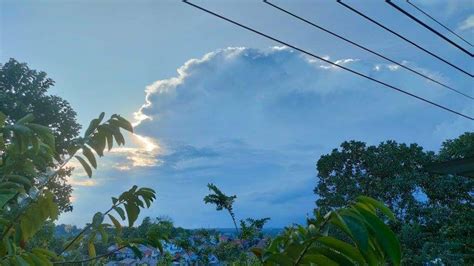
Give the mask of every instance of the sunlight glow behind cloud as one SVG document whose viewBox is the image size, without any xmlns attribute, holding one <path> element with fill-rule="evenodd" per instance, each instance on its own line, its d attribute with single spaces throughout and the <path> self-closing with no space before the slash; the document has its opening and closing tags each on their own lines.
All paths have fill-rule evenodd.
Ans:
<svg viewBox="0 0 474 266">
<path fill-rule="evenodd" d="M 127 146 L 114 149 L 100 160 L 99 172 L 108 177 L 109 182 L 116 181 L 117 188 L 106 187 L 101 183 L 86 189 L 107 190 L 109 194 L 117 194 L 131 184 L 152 187 L 158 191 L 159 199 L 152 210 L 145 211 L 143 215 L 170 215 L 179 226 L 192 227 L 213 226 L 225 226 L 228 221 L 211 207 L 203 205 L 202 198 L 207 191 L 206 184 L 210 182 L 216 183 L 226 192 L 239 195 L 235 207 L 240 219 L 248 217 L 273 217 L 270 226 L 280 226 L 295 222 L 303 222 L 305 216 L 314 206 L 315 196 L 312 191 L 316 183 L 315 163 L 320 155 L 329 152 L 345 140 L 357 139 L 374 144 L 388 139 L 432 145 L 441 143 L 447 134 L 469 130 L 472 126 L 457 122 L 454 129 L 450 130 L 452 116 L 400 94 L 386 89 L 344 71 L 337 71 L 323 62 L 311 59 L 285 47 L 272 47 L 265 51 L 239 47 L 230 47 L 211 52 L 198 59 L 191 59 L 178 69 L 175 77 L 159 80 L 146 87 L 144 104 L 134 114 L 136 135 L 131 136 Z M 337 58 L 332 60 L 434 100 L 442 99 L 446 95 L 446 91 L 436 87 L 431 83 L 408 74 L 402 69 L 383 62 L 345 58 Z M 80 186 L 76 197 L 100 197 L 85 191 Z"/>
</svg>

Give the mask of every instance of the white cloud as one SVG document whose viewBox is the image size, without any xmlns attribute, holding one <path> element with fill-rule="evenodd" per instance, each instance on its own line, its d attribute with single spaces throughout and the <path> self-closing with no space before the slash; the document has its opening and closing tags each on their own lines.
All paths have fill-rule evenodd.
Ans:
<svg viewBox="0 0 474 266">
<path fill-rule="evenodd" d="M 471 15 L 463 21 L 459 27 L 460 30 L 468 30 L 474 28 L 474 15 Z"/>
<path fill-rule="evenodd" d="M 453 119 L 452 115 L 346 72 L 322 68 L 323 63 L 308 58 L 285 47 L 273 47 L 265 51 L 238 47 L 218 50 L 188 61 L 178 69 L 176 77 L 156 81 L 146 88 L 146 98 L 142 107 L 135 113 L 137 138 L 134 146 L 119 149 L 107 154 L 102 163 L 110 169 L 107 176 L 116 181 L 115 186 L 103 186 L 100 191 L 108 189 L 107 195 L 116 195 L 132 184 L 154 187 L 158 192 L 158 199 L 152 210 L 144 211 L 143 215 L 169 214 L 180 226 L 229 226 L 227 217 L 202 203 L 203 196 L 207 193 L 206 184 L 213 181 L 226 192 L 239 195 L 235 208 L 238 218 L 271 216 L 273 220 L 270 226 L 280 226 L 295 222 L 303 222 L 306 214 L 314 207 L 315 196 L 312 191 L 316 183 L 315 163 L 321 154 L 329 152 L 345 140 L 356 139 L 374 143 L 388 139 L 395 139 L 402 142 L 416 142 L 433 147 L 433 132 L 440 123 Z M 434 100 L 444 99 L 445 91 L 436 89 L 432 84 L 402 71 L 390 71 L 389 66 L 378 63 L 382 69 L 374 70 L 374 63 L 340 57 L 337 62 Z M 79 193 L 77 197 L 93 197 L 96 202 L 98 196 L 88 191 L 99 191 L 97 186 Z M 88 209 L 77 200 L 78 209 Z"/>
</svg>

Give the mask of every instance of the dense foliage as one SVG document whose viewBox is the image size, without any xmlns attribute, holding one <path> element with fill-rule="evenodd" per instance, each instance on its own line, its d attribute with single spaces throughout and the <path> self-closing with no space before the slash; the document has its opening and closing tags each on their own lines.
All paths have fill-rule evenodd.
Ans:
<svg viewBox="0 0 474 266">
<path fill-rule="evenodd" d="M 376 146 L 369 146 L 359 141 L 344 142 L 339 149 L 335 149 L 329 154 L 322 156 L 317 163 L 318 183 L 315 192 L 318 197 L 316 205 L 324 212 L 342 207 L 346 202 L 355 199 L 359 194 L 367 195 L 381 201 L 393 210 L 399 222 L 391 224 L 401 240 L 404 252 L 403 263 L 412 265 L 440 260 L 449 265 L 470 264 L 474 263 L 474 247 L 473 243 L 474 227 L 473 223 L 474 217 L 473 203 L 474 181 L 470 178 L 459 176 L 430 174 L 423 167 L 432 162 L 474 156 L 474 133 L 465 133 L 458 138 L 444 142 L 438 154 L 427 152 L 417 144 L 406 145 L 392 141 L 384 142 Z"/>
<path fill-rule="evenodd" d="M 47 94 L 54 84 L 53 80 L 47 77 L 46 73 L 30 69 L 26 63 L 20 63 L 14 59 L 11 59 L 3 65 L 0 64 L 0 111 L 7 116 L 7 123 L 14 123 L 29 114 L 35 114 L 35 123 L 41 125 L 48 127 L 52 132 L 55 138 L 55 143 L 54 148 L 57 161 L 51 161 L 51 167 L 57 167 L 61 162 L 61 156 L 66 156 L 72 141 L 79 135 L 79 131 L 81 127 L 76 121 L 76 113 L 67 101 L 57 96 Z M 67 182 L 67 178 L 71 175 L 72 168 L 68 167 L 63 167 L 46 185 L 53 194 L 55 202 L 58 203 L 59 211 L 61 212 L 73 210 L 70 200 L 72 188 Z"/>
</svg>

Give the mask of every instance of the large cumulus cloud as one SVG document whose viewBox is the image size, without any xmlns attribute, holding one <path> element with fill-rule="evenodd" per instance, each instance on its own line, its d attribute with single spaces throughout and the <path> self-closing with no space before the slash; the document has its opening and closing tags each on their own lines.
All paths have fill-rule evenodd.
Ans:
<svg viewBox="0 0 474 266">
<path fill-rule="evenodd" d="M 203 205 L 202 198 L 207 192 L 205 185 L 213 181 L 226 192 L 238 194 L 236 213 L 240 218 L 269 216 L 273 219 L 271 225 L 276 226 L 303 221 L 306 214 L 311 212 L 316 198 L 312 191 L 316 183 L 315 163 L 321 154 L 329 152 L 344 140 L 359 139 L 373 144 L 388 139 L 409 142 L 417 142 L 434 149 L 445 136 L 441 131 L 455 122 L 457 134 L 473 128 L 470 124 L 457 122 L 454 116 L 395 92 L 285 48 L 275 47 L 266 51 L 244 48 L 228 48 L 212 52 L 199 59 L 188 60 L 179 70 L 176 77 L 159 80 L 147 87 L 145 104 L 136 113 L 136 132 L 154 145 L 132 149 L 131 161 L 119 156 L 115 161 L 120 167 L 110 170 L 108 176 L 127 175 L 120 182 L 121 188 L 134 183 L 151 186 L 158 190 L 159 197 L 154 209 L 147 211 L 147 215 L 169 214 L 179 225 L 189 227 L 230 226 L 225 214 L 215 212 L 212 207 Z M 356 58 L 331 58 L 338 62 L 436 101 L 441 101 L 447 97 L 445 91 L 394 66 L 378 61 L 363 61 Z M 456 108 L 465 108 L 466 102 L 456 100 L 447 102 Z M 450 81 L 436 73 L 425 72 L 445 81 Z"/>
</svg>

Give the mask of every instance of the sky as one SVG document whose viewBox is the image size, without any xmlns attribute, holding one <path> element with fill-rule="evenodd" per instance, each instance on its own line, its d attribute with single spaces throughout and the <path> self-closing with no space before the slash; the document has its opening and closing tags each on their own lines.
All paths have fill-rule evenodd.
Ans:
<svg viewBox="0 0 474 266">
<path fill-rule="evenodd" d="M 98 169 L 90 180 L 77 162 L 70 163 L 77 168 L 72 176 L 74 211 L 61 216 L 59 222 L 82 226 L 92 218 L 94 212 L 106 210 L 115 196 L 134 185 L 151 187 L 157 191 L 157 200 L 150 209 L 142 211 L 141 216 L 170 216 L 178 226 L 190 228 L 232 227 L 227 215 L 202 201 L 207 192 L 206 184 L 213 182 L 226 193 L 238 196 L 234 209 L 238 219 L 271 217 L 269 227 L 280 227 L 293 223 L 302 223 L 315 207 L 313 190 L 317 183 L 316 161 L 346 140 L 360 140 L 374 145 L 389 139 L 407 143 L 417 142 L 428 150 L 438 150 L 443 141 L 474 129 L 472 122 L 354 75 L 215 18 L 178 1 L 162 0 L 112 1 L 0 0 L 0 63 L 12 58 L 28 63 L 31 68 L 44 71 L 57 82 L 50 92 L 69 101 L 78 114 L 78 121 L 85 126 L 101 112 L 121 114 L 134 123 L 136 135 L 127 135 L 127 145 L 113 150 L 100 160 Z M 198 4 L 321 56 L 466 114 L 474 117 L 474 105 L 472 101 L 302 23 L 258 1 L 196 1 Z M 362 19 L 333 1 L 276 1 L 272 2 L 470 95 L 474 94 L 472 79 Z M 350 4 L 430 50 L 473 73 L 474 66 L 468 56 L 412 21 L 382 1 L 345 0 Z M 474 5 L 472 1 L 413 0 L 411 1 L 474 43 Z M 403 1 L 396 2 L 428 23 L 430 22 Z M 447 35 L 463 45 L 455 36 Z"/>
</svg>

